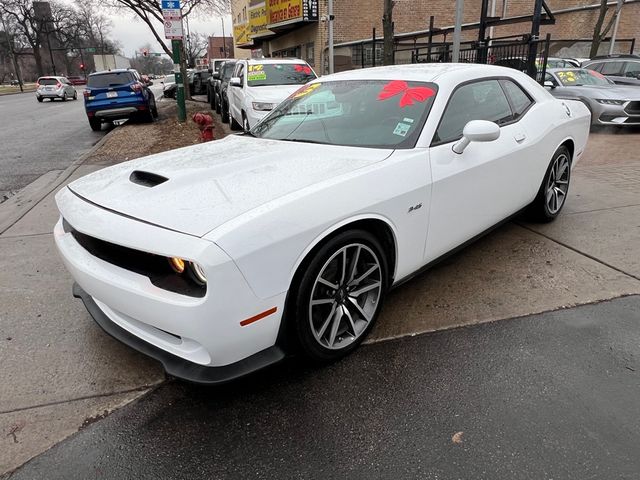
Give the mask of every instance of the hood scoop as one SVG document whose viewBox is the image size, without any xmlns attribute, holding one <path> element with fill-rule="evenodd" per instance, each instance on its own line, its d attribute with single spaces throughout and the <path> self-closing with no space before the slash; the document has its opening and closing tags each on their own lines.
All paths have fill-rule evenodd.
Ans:
<svg viewBox="0 0 640 480">
<path fill-rule="evenodd" d="M 131 182 L 142 186 L 149 187 L 153 187 L 165 182 L 169 179 L 160 175 L 149 172 L 138 170 L 134 170 L 131 174 L 129 178 Z"/>
</svg>

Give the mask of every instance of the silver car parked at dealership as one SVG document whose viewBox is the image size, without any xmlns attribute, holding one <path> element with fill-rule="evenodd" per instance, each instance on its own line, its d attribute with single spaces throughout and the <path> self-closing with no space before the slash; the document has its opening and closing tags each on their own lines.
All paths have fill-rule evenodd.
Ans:
<svg viewBox="0 0 640 480">
<path fill-rule="evenodd" d="M 601 74 L 591 70 L 577 68 L 573 69 L 550 69 L 546 71 L 544 85 L 552 95 L 558 98 L 578 100 L 583 102 L 589 109 L 591 113 L 591 121 L 593 125 L 640 125 L 640 88 L 633 86 L 617 85 Z"/>
<path fill-rule="evenodd" d="M 77 100 L 77 92 L 72 84 L 66 77 L 58 76 L 48 76 L 44 77 L 40 77 L 37 82 L 36 99 L 41 103 L 45 98 L 49 98 L 52 101 L 57 98 L 65 101 L 70 98 Z"/>
</svg>

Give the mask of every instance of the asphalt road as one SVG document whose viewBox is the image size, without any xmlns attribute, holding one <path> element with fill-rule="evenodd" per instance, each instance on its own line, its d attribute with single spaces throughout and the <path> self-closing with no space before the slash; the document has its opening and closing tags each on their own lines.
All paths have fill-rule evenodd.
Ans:
<svg viewBox="0 0 640 480">
<path fill-rule="evenodd" d="M 148 396 L 87 427 L 15 471 L 11 479 L 216 478 L 392 479 L 638 479 L 640 462 L 640 295 L 598 304 L 369 345 L 335 365 L 315 369 L 293 360 L 244 381 L 217 388 L 206 388 L 170 381 Z"/>
<path fill-rule="evenodd" d="M 0 96 L 0 190 L 0 202 L 9 194 L 24 187 L 40 176 L 52 170 L 63 170 L 99 140 L 105 134 L 107 127 L 103 127 L 103 132 L 94 132 L 90 129 L 84 110 L 81 87 L 78 87 L 78 101 L 70 100 L 66 102 L 45 100 L 42 104 L 36 101 L 35 92 Z"/>
</svg>

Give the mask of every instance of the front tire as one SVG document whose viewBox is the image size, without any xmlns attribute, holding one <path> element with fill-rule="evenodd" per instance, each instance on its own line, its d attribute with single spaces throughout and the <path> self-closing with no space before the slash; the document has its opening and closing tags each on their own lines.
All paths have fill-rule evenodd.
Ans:
<svg viewBox="0 0 640 480">
<path fill-rule="evenodd" d="M 43 102 L 43 98 L 41 97 L 37 97 L 37 101 L 41 103 Z"/>
<path fill-rule="evenodd" d="M 386 256 L 380 242 L 371 233 L 361 230 L 350 230 L 341 233 L 330 239 L 318 249 L 297 279 L 298 287 L 294 286 L 292 311 L 293 331 L 304 354 L 315 362 L 331 362 L 348 354 L 359 345 L 373 326 L 381 309 L 388 285 L 388 269 Z"/>
<path fill-rule="evenodd" d="M 232 114 L 229 115 L 230 123 L 230 129 L 233 131 L 237 131 L 242 129 L 242 127 L 235 119 Z"/>
<path fill-rule="evenodd" d="M 564 205 L 568 194 L 571 172 L 571 156 L 569 151 L 566 146 L 561 146 L 556 151 L 553 156 L 536 197 L 527 210 L 527 214 L 531 220 L 543 223 L 547 223 L 552 221 L 558 216 Z"/>
</svg>

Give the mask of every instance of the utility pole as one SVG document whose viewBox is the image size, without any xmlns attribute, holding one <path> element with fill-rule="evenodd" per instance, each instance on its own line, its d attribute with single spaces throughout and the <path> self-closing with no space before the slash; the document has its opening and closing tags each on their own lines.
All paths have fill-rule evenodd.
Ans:
<svg viewBox="0 0 640 480">
<path fill-rule="evenodd" d="M 452 62 L 456 64 L 459 60 L 461 37 L 461 29 L 463 13 L 464 4 L 464 0 L 456 0 L 455 26 L 453 35 L 452 56 Z"/>
<path fill-rule="evenodd" d="M 328 0 L 328 46 L 329 74 L 334 74 L 334 35 L 333 22 L 334 18 L 333 11 L 333 0 Z"/>
<path fill-rule="evenodd" d="M 181 58 L 181 52 L 183 48 L 182 41 L 173 39 L 172 44 L 174 67 L 175 80 L 177 89 L 176 96 L 178 108 L 178 119 L 180 123 L 186 121 L 185 87 L 184 84 L 185 79 L 180 68 Z"/>
<path fill-rule="evenodd" d="M 613 31 L 610 42 L 609 51 L 609 55 L 613 54 L 613 52 L 617 35 L 618 28 L 620 20 L 621 10 L 625 0 L 617 0 L 617 5 L 616 18 Z"/>
<path fill-rule="evenodd" d="M 24 92 L 22 80 L 19 67 L 13 47 L 13 42 L 12 38 L 10 38 L 8 30 L 6 26 L 2 12 L 0 12 L 0 19 L 2 23 L 5 38 L 7 42 L 9 47 L 9 51 L 12 58 L 13 63 L 16 76 L 19 83 L 20 92 Z"/>
<path fill-rule="evenodd" d="M 221 15 L 222 32 L 223 48 L 223 52 L 224 58 L 229 58 L 227 57 L 226 44 L 226 40 L 224 26 L 224 17 L 222 16 Z"/>
</svg>

